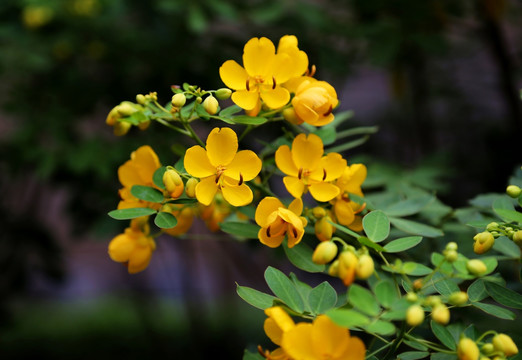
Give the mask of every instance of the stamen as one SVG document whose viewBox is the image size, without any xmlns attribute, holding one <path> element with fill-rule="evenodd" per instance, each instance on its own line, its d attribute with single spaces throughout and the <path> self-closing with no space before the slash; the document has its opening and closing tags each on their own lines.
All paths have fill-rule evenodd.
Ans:
<svg viewBox="0 0 522 360">
<path fill-rule="evenodd" d="M 310 74 L 307 76 L 313 77 L 315 75 L 316 71 L 316 66 L 314 65 L 312 65 Z"/>
<path fill-rule="evenodd" d="M 276 87 L 276 81 L 275 77 L 272 77 L 273 82 L 272 89 L 275 89 Z"/>
<path fill-rule="evenodd" d="M 246 87 L 247 91 L 250 91 L 250 88 L 249 83 L 250 79 L 247 79 L 246 82 Z"/>
<path fill-rule="evenodd" d="M 241 173 L 239 175 L 239 180 L 238 185 L 242 185 L 244 180 L 243 181 L 243 177 Z"/>
<path fill-rule="evenodd" d="M 298 179 L 301 179 L 302 178 L 303 170 L 301 167 L 298 171 Z"/>
<path fill-rule="evenodd" d="M 323 168 L 323 176 L 322 180 L 324 181 L 326 179 L 327 175 L 326 169 Z"/>
<path fill-rule="evenodd" d="M 257 349 L 259 354 L 265 358 L 265 359 L 268 358 L 268 350 L 264 351 L 263 350 L 261 346 L 262 345 L 258 345 Z"/>
<path fill-rule="evenodd" d="M 270 226 L 268 226 L 266 230 L 266 233 L 267 237 L 271 237 L 270 230 Z"/>
<path fill-rule="evenodd" d="M 297 233 L 297 229 L 296 231 L 295 227 L 292 226 L 292 231 L 294 239 L 295 237 L 296 239 L 298 235 Z"/>
<path fill-rule="evenodd" d="M 327 112 L 322 115 L 325 116 L 325 117 L 331 114 L 333 109 L 332 106 L 331 104 Z"/>
<path fill-rule="evenodd" d="M 222 172 L 218 172 L 216 177 L 215 182 L 217 184 L 222 174 Z"/>
</svg>

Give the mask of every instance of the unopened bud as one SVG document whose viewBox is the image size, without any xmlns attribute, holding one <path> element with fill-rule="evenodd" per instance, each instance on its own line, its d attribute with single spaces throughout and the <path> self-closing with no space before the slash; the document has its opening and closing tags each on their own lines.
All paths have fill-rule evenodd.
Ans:
<svg viewBox="0 0 522 360">
<path fill-rule="evenodd" d="M 144 105 L 146 102 L 146 98 L 143 94 L 140 94 L 136 95 L 136 100 L 138 104 Z"/>
<path fill-rule="evenodd" d="M 496 222 L 492 222 L 487 225 L 486 230 L 490 232 L 493 231 L 498 230 L 499 228 L 499 224 Z"/>
<path fill-rule="evenodd" d="M 427 298 L 425 302 L 427 306 L 429 306 L 433 308 L 442 304 L 442 302 L 440 296 L 432 295 Z"/>
<path fill-rule="evenodd" d="M 135 112 L 138 111 L 133 105 L 131 102 L 125 101 L 121 103 L 121 104 L 117 106 L 117 110 L 120 115 L 124 117 L 130 116 L 131 115 Z"/>
<path fill-rule="evenodd" d="M 413 326 L 417 326 L 421 324 L 424 320 L 425 315 L 424 312 L 423 308 L 419 305 L 415 304 L 417 305 L 412 305 L 407 309 L 406 316 L 406 321 L 408 325 Z"/>
<path fill-rule="evenodd" d="M 329 241 L 332 237 L 334 230 L 333 225 L 328 221 L 331 220 L 328 216 L 326 216 L 316 221 L 316 222 L 314 226 L 316 235 L 319 240 L 322 241 Z"/>
<path fill-rule="evenodd" d="M 522 192 L 522 190 L 519 186 L 513 185 L 509 185 L 506 190 L 507 195 L 513 198 L 518 198 Z"/>
<path fill-rule="evenodd" d="M 512 240 L 518 245 L 522 245 L 522 230 L 517 230 L 513 235 L 513 236 Z"/>
<path fill-rule="evenodd" d="M 151 122 L 150 120 L 145 120 L 147 121 L 141 122 L 138 124 L 138 128 L 141 130 L 145 130 L 149 127 Z"/>
<path fill-rule="evenodd" d="M 110 111 L 106 119 L 106 124 L 110 126 L 114 126 L 118 119 L 122 117 L 118 111 L 118 106 L 116 106 Z"/>
<path fill-rule="evenodd" d="M 407 302 L 408 301 L 413 303 L 418 301 L 418 295 L 416 293 L 410 292 L 406 295 Z"/>
<path fill-rule="evenodd" d="M 345 285 L 348 286 L 354 281 L 355 277 L 355 273 L 358 262 L 358 260 L 356 256 L 353 252 L 349 251 L 343 251 L 339 257 L 339 276 Z"/>
<path fill-rule="evenodd" d="M 205 110 L 208 114 L 213 115 L 217 113 L 219 106 L 219 104 L 217 100 L 214 96 L 210 95 L 205 98 L 205 99 L 202 104 Z"/>
<path fill-rule="evenodd" d="M 337 255 L 338 249 L 334 242 L 330 241 L 324 241 L 319 243 L 314 252 L 312 256 L 312 261 L 317 264 L 324 264 L 328 263 L 334 259 Z"/>
<path fill-rule="evenodd" d="M 177 107 L 175 108 L 180 108 L 184 106 L 186 102 L 186 96 L 183 94 L 185 93 L 177 93 L 172 96 L 172 101 L 171 99 L 172 106 Z"/>
<path fill-rule="evenodd" d="M 183 182 L 179 174 L 175 170 L 171 169 L 167 169 L 163 176 L 163 182 L 167 191 L 172 198 L 178 198 L 183 192 L 184 187 Z"/>
<path fill-rule="evenodd" d="M 374 262 L 371 256 L 367 254 L 364 254 L 359 257 L 358 262 L 356 269 L 356 275 L 358 279 L 364 280 L 369 278 L 374 272 Z"/>
<path fill-rule="evenodd" d="M 491 233 L 486 231 L 487 232 L 482 232 L 475 235 L 473 239 L 475 240 L 473 247 L 474 252 L 478 254 L 482 254 L 490 250 L 493 245 L 495 241 L 494 237 Z"/>
<path fill-rule="evenodd" d="M 440 304 L 435 306 L 432 310 L 431 316 L 434 321 L 442 325 L 446 325 L 449 322 L 450 318 L 450 312 L 447 306 L 443 304 Z"/>
<path fill-rule="evenodd" d="M 489 356 L 490 355 L 495 351 L 494 345 L 491 343 L 485 343 L 481 348 L 481 352 L 484 354 Z"/>
<path fill-rule="evenodd" d="M 232 93 L 232 92 L 230 89 L 226 88 L 221 88 L 217 90 L 216 89 L 215 95 L 218 100 L 225 100 L 229 99 Z"/>
<path fill-rule="evenodd" d="M 294 108 L 288 108 L 284 109 L 282 114 L 283 114 L 284 119 L 290 123 L 295 125 L 299 125 L 303 123 L 304 121 L 298 118 Z"/>
<path fill-rule="evenodd" d="M 457 353 L 459 360 L 479 360 L 480 352 L 477 345 L 474 341 L 469 338 L 464 337 L 459 341 L 457 349 Z"/>
<path fill-rule="evenodd" d="M 335 260 L 330 266 L 328 270 L 328 274 L 331 276 L 337 277 L 339 274 L 339 260 Z"/>
<path fill-rule="evenodd" d="M 414 290 L 418 291 L 418 290 L 422 289 L 423 285 L 423 280 L 421 279 L 417 279 L 413 282 L 413 286 Z"/>
<path fill-rule="evenodd" d="M 453 305 L 458 306 L 462 306 L 466 304 L 468 300 L 468 296 L 466 292 L 460 291 L 452 293 L 449 297 L 448 302 Z"/>
<path fill-rule="evenodd" d="M 494 336 L 492 340 L 493 345 L 495 349 L 496 350 L 502 352 L 507 357 L 518 354 L 518 349 L 516 345 L 513 341 L 510 336 L 501 333 Z"/>
<path fill-rule="evenodd" d="M 194 198 L 195 196 L 195 192 L 196 186 L 199 182 L 198 179 L 194 178 L 191 178 L 187 180 L 185 188 L 186 195 L 191 198 Z"/>
<path fill-rule="evenodd" d="M 483 274 L 487 271 L 487 268 L 483 261 L 482 261 L 478 259 L 472 259 L 467 262 L 466 267 L 468 271 L 472 274 L 476 276 L 479 276 Z"/>
<path fill-rule="evenodd" d="M 446 246 L 446 250 L 451 251 L 456 251 L 458 250 L 458 246 L 457 243 L 453 242 L 449 242 Z"/>
<path fill-rule="evenodd" d="M 451 263 L 455 262 L 458 258 L 458 252 L 454 250 L 446 250 L 445 249 L 444 254 L 446 261 L 450 262 Z"/>
<path fill-rule="evenodd" d="M 312 209 L 312 213 L 315 218 L 318 219 L 319 219 L 325 216 L 326 214 L 325 208 L 317 206 Z"/>
<path fill-rule="evenodd" d="M 126 134 L 130 129 L 132 125 L 130 123 L 122 121 L 117 121 L 114 125 L 113 129 L 114 135 L 118 136 L 122 136 Z"/>
<path fill-rule="evenodd" d="M 203 100 L 199 95 L 196 99 L 196 103 L 201 104 Z"/>
</svg>

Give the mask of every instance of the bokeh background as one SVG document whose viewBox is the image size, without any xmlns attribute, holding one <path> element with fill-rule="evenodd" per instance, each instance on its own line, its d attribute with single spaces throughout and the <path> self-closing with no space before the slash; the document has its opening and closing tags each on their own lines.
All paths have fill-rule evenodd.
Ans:
<svg viewBox="0 0 522 360">
<path fill-rule="evenodd" d="M 235 293 L 235 282 L 264 290 L 263 272 L 268 264 L 298 273 L 279 252 L 262 248 L 254 242 L 239 243 L 222 234 L 211 234 L 200 223 L 182 239 L 160 239 L 150 267 L 145 272 L 132 276 L 107 256 L 107 243 L 126 226 L 105 215 L 117 206 L 119 186 L 116 171 L 135 148 L 150 143 L 165 164 L 177 161 L 170 145 L 187 141 L 154 126 L 143 132 L 133 130 L 126 137 L 116 138 L 104 120 L 110 109 L 124 100 L 134 100 L 136 94 L 157 91 L 162 104 L 171 100 L 170 85 L 188 82 L 211 90 L 222 86 L 217 69 L 227 59 L 240 60 L 243 44 L 253 36 L 265 36 L 276 42 L 283 35 L 293 33 L 318 69 L 317 76 L 334 84 L 341 101 L 340 110 L 354 110 L 354 116 L 345 126 L 379 126 L 379 131 L 361 146 L 344 154 L 350 162 L 363 158 L 368 165 L 370 178 L 407 180 L 413 174 L 452 208 L 468 206 L 468 200 L 483 192 L 503 192 L 510 176 L 522 160 L 522 120 L 519 90 L 522 86 L 522 4 L 514 0 L 192 0 L 4 0 L 0 1 L 0 309 L 0 358 L 107 358 L 115 356 L 131 359 L 165 356 L 172 358 L 241 358 L 243 348 L 266 342 L 262 329 L 263 313 L 243 303 Z M 452 240 L 465 241 L 473 232 L 456 232 Z M 508 270 L 507 279 L 518 281 Z"/>
</svg>

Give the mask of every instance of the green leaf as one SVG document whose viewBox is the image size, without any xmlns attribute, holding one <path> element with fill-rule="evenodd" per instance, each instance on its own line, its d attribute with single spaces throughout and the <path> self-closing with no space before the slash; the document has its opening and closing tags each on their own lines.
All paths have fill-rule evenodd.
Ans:
<svg viewBox="0 0 522 360">
<path fill-rule="evenodd" d="M 176 217 L 172 214 L 167 212 L 158 212 L 154 220 L 154 223 L 160 228 L 165 229 L 169 229 L 174 227 L 177 225 L 177 221 Z"/>
<path fill-rule="evenodd" d="M 439 229 L 420 223 L 409 220 L 402 219 L 398 218 L 390 217 L 389 219 L 392 225 L 393 225 L 400 230 L 410 234 L 419 235 L 427 237 L 435 237 L 444 236 L 443 232 Z"/>
<path fill-rule="evenodd" d="M 431 255 L 431 262 L 435 267 L 439 267 L 439 271 L 448 273 L 453 271 L 453 267 L 451 263 L 450 263 L 445 260 L 445 256 L 439 253 L 433 252 Z"/>
<path fill-rule="evenodd" d="M 405 262 L 402 267 L 402 271 L 406 274 L 416 276 L 422 276 L 430 274 L 433 270 L 424 265 L 418 263 L 412 262 Z"/>
<path fill-rule="evenodd" d="M 369 315 L 373 316 L 377 316 L 381 309 L 374 296 L 370 291 L 356 284 L 352 284 L 349 289 L 348 294 L 348 299 L 351 304 L 356 308 L 362 312 Z"/>
<path fill-rule="evenodd" d="M 429 349 L 425 346 L 419 343 L 412 341 L 408 340 L 404 340 L 403 342 L 410 347 L 414 349 L 416 349 L 422 351 L 428 350 Z"/>
<path fill-rule="evenodd" d="M 495 213 L 499 215 L 504 220 L 509 222 L 514 221 L 520 223 L 518 224 L 522 224 L 522 213 L 520 213 L 514 210 L 498 209 L 494 209 Z"/>
<path fill-rule="evenodd" d="M 435 289 L 442 295 L 449 296 L 453 293 L 456 292 L 460 291 L 460 290 L 456 283 L 450 279 L 442 279 L 444 280 L 437 279 L 433 279 Z"/>
<path fill-rule="evenodd" d="M 230 116 L 240 112 L 242 111 L 242 108 L 234 104 L 220 111 L 219 114 L 220 117 L 230 117 Z"/>
<path fill-rule="evenodd" d="M 348 328 L 360 327 L 365 325 L 369 323 L 370 321 L 368 317 L 354 310 L 344 309 L 333 309 L 326 312 L 326 315 L 335 323 L 340 326 Z"/>
<path fill-rule="evenodd" d="M 384 307 L 388 308 L 398 299 L 397 290 L 391 282 L 383 280 L 378 283 L 377 284 L 374 289 L 375 294 L 377 299 Z"/>
<path fill-rule="evenodd" d="M 232 118 L 233 121 L 238 124 L 249 125 L 260 125 L 265 123 L 268 121 L 267 118 L 261 117 L 253 117 L 245 115 L 240 115 Z"/>
<path fill-rule="evenodd" d="M 366 237 L 361 237 L 363 236 L 359 237 L 358 236 L 357 240 L 360 244 L 373 249 L 380 252 L 384 252 L 384 248 L 380 245 L 373 242 L 369 239 Z"/>
<path fill-rule="evenodd" d="M 163 181 L 163 176 L 165 172 L 167 167 L 166 166 L 162 166 L 155 171 L 153 175 L 153 181 L 154 185 L 161 189 L 165 189 L 165 187 Z"/>
<path fill-rule="evenodd" d="M 366 330 L 373 333 L 379 334 L 384 336 L 394 334 L 396 329 L 394 325 L 390 322 L 381 320 L 377 320 L 365 326 Z"/>
<path fill-rule="evenodd" d="M 413 215 L 419 212 L 432 201 L 435 199 L 433 195 L 426 194 L 395 203 L 390 205 L 383 210 L 388 216 L 395 217 L 401 217 Z"/>
<path fill-rule="evenodd" d="M 522 296 L 516 292 L 510 289 L 492 282 L 484 282 L 486 290 L 488 293 L 494 300 L 503 305 L 511 308 L 522 309 Z"/>
<path fill-rule="evenodd" d="M 179 199 L 175 199 L 167 201 L 167 203 L 172 204 L 182 204 L 184 205 L 189 204 L 193 204 L 197 203 L 197 199 L 193 198 L 177 198 Z"/>
<path fill-rule="evenodd" d="M 504 236 L 500 236 L 499 238 L 495 239 L 495 242 L 492 248 L 499 252 L 510 257 L 510 258 L 517 259 L 520 257 L 520 248 L 511 240 Z"/>
<path fill-rule="evenodd" d="M 265 272 L 265 279 L 269 287 L 276 296 L 282 300 L 285 304 L 298 313 L 302 313 L 304 309 L 304 303 L 295 286 L 291 280 L 279 270 L 269 266 Z"/>
<path fill-rule="evenodd" d="M 407 351 L 409 352 L 404 352 L 398 355 L 397 356 L 397 360 L 415 360 L 422 359 L 428 356 L 429 356 L 429 352 L 423 351 Z"/>
<path fill-rule="evenodd" d="M 457 355 L 444 353 L 432 353 L 430 357 L 430 360 L 456 360 L 458 359 Z"/>
<path fill-rule="evenodd" d="M 264 360 L 265 358 L 258 353 L 260 352 L 250 352 L 249 350 L 245 349 L 242 360 Z"/>
<path fill-rule="evenodd" d="M 114 219 L 119 220 L 127 220 L 143 216 L 146 216 L 151 215 L 156 213 L 156 210 L 149 208 L 129 208 L 125 209 L 122 209 L 114 210 L 108 213 L 108 215 Z"/>
<path fill-rule="evenodd" d="M 229 221 L 227 222 L 220 223 L 220 227 L 223 232 L 234 235 L 247 238 L 255 239 L 258 237 L 258 233 L 260 228 L 258 225 L 250 223 L 238 222 Z"/>
<path fill-rule="evenodd" d="M 131 194 L 137 198 L 141 200 L 148 201 L 148 202 L 161 203 L 164 199 L 164 197 L 162 193 L 156 189 L 153 188 L 148 186 L 138 185 L 134 185 L 131 189 Z"/>
<path fill-rule="evenodd" d="M 468 297 L 471 302 L 475 302 L 480 301 L 487 297 L 488 296 L 484 283 L 485 282 L 481 279 L 477 279 L 468 287 L 467 291 Z"/>
<path fill-rule="evenodd" d="M 488 258 L 483 258 L 481 259 L 484 263 L 485 264 L 487 269 L 486 272 L 481 276 L 484 276 L 493 272 L 496 268 L 498 264 L 498 262 L 496 258 L 492 257 L 486 257 Z"/>
<path fill-rule="evenodd" d="M 323 127 L 313 132 L 313 134 L 314 134 L 320 137 L 323 142 L 324 146 L 332 144 L 336 141 L 336 133 L 335 128 L 331 126 L 326 126 L 328 127 Z"/>
<path fill-rule="evenodd" d="M 322 314 L 334 307 L 337 301 L 337 294 L 335 290 L 329 283 L 325 281 L 314 288 L 310 292 L 308 296 L 308 302 L 313 313 L 316 314 Z"/>
<path fill-rule="evenodd" d="M 485 312 L 493 316 L 503 319 L 510 320 L 514 320 L 516 317 L 515 313 L 511 312 L 511 311 L 495 305 L 477 302 L 472 302 L 472 305 Z"/>
<path fill-rule="evenodd" d="M 140 111 L 137 111 L 135 112 L 129 116 L 122 119 L 123 121 L 128 122 L 136 126 L 143 122 L 147 121 L 149 119 L 148 118 L 144 113 Z"/>
<path fill-rule="evenodd" d="M 239 296 L 246 302 L 253 306 L 262 310 L 266 309 L 273 306 L 274 300 L 278 300 L 274 296 L 261 292 L 252 288 L 241 286 L 236 283 L 237 286 L 236 291 Z"/>
<path fill-rule="evenodd" d="M 313 273 L 320 272 L 324 271 L 325 265 L 316 264 L 312 261 L 312 257 L 313 251 L 306 243 L 302 242 L 289 249 L 285 240 L 283 243 L 283 248 L 287 257 L 292 264 L 298 268 L 305 271 Z"/>
<path fill-rule="evenodd" d="M 372 211 L 363 217 L 363 227 L 366 234 L 369 239 L 377 243 L 384 240 L 388 237 L 390 230 L 390 222 L 386 214 L 380 210 Z"/>
<path fill-rule="evenodd" d="M 369 136 L 365 136 L 358 139 L 347 142 L 345 142 L 342 144 L 334 147 L 328 148 L 326 152 L 335 152 L 340 153 L 359 146 L 365 143 L 369 138 Z"/>
<path fill-rule="evenodd" d="M 395 253 L 399 252 L 404 251 L 413 247 L 420 243 L 422 240 L 422 236 L 414 236 L 410 237 L 406 237 L 397 239 L 390 242 L 384 246 L 384 250 L 389 253 Z"/>
<path fill-rule="evenodd" d="M 432 331 L 434 334 L 441 342 L 443 344 L 447 347 L 452 350 L 456 350 L 456 343 L 453 337 L 449 331 L 443 326 L 439 324 L 434 321 L 431 321 L 430 323 Z"/>
<path fill-rule="evenodd" d="M 312 314 L 312 310 L 308 302 L 308 298 L 311 291 L 312 291 L 312 287 L 306 283 L 300 281 L 294 273 L 290 273 L 289 277 L 295 286 L 300 296 L 303 301 L 304 307 L 304 311 Z"/>
</svg>

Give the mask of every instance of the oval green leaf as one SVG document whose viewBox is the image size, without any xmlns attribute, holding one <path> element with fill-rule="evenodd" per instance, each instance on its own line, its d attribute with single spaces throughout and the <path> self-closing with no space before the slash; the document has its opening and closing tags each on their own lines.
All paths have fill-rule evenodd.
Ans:
<svg viewBox="0 0 522 360">
<path fill-rule="evenodd" d="M 160 203 L 165 199 L 162 193 L 156 189 L 148 186 L 138 185 L 134 185 L 131 189 L 131 194 L 137 198 L 145 201 L 157 203 Z"/>
<path fill-rule="evenodd" d="M 432 331 L 434 334 L 441 342 L 443 344 L 447 347 L 452 350 L 456 350 L 456 343 L 453 337 L 449 331 L 443 326 L 439 324 L 434 321 L 431 321 L 430 323 Z"/>
<path fill-rule="evenodd" d="M 478 279 L 475 281 L 468 287 L 467 291 L 468 297 L 471 302 L 475 302 L 480 301 L 487 297 L 488 296 L 487 292 L 485 288 L 484 282 L 482 279 Z"/>
<path fill-rule="evenodd" d="M 165 212 L 158 212 L 154 220 L 155 225 L 163 229 L 169 229 L 175 227 L 177 224 L 177 220 L 175 216 L 171 213 Z"/>
<path fill-rule="evenodd" d="M 260 125 L 265 123 L 268 121 L 267 118 L 261 117 L 253 117 L 245 115 L 240 115 L 232 118 L 232 120 L 234 123 L 246 125 Z"/>
<path fill-rule="evenodd" d="M 302 314 L 304 308 L 304 304 L 302 299 L 300 295 L 292 281 L 284 274 L 279 270 L 272 267 L 268 267 L 265 272 L 264 276 L 267 283 L 272 292 L 288 306 L 295 311 Z"/>
<path fill-rule="evenodd" d="M 395 253 L 399 252 L 404 251 L 413 247 L 420 243 L 422 240 L 422 236 L 414 236 L 410 237 L 406 237 L 397 239 L 390 242 L 384 246 L 384 250 L 389 253 Z"/>
<path fill-rule="evenodd" d="M 291 248 L 288 248 L 286 239 L 283 243 L 283 248 L 287 257 L 292 264 L 298 268 L 305 271 L 313 273 L 320 272 L 324 271 L 325 265 L 316 264 L 312 261 L 312 257 L 313 251 L 306 243 L 302 242 L 298 244 Z"/>
<path fill-rule="evenodd" d="M 512 311 L 503 308 L 495 305 L 477 302 L 473 302 L 472 305 L 485 312 L 493 316 L 503 319 L 510 320 L 514 320 L 516 316 Z"/>
<path fill-rule="evenodd" d="M 363 227 L 366 234 L 368 238 L 374 242 L 379 242 L 384 240 L 388 237 L 390 230 L 390 222 L 387 215 L 383 212 L 379 210 L 374 210 L 376 211 L 372 211 L 363 217 Z"/>
<path fill-rule="evenodd" d="M 313 313 L 316 314 L 322 314 L 334 307 L 337 301 L 337 294 L 335 290 L 329 283 L 325 281 L 312 289 L 308 295 L 308 302 Z"/>
<path fill-rule="evenodd" d="M 122 209 L 114 210 L 108 213 L 108 215 L 114 219 L 119 220 L 127 220 L 143 216 L 148 216 L 156 213 L 156 210 L 149 208 L 128 208 L 126 209 Z"/>
<path fill-rule="evenodd" d="M 360 327 L 366 325 L 370 321 L 368 317 L 354 310 L 342 309 L 333 309 L 326 312 L 326 315 L 335 323 L 340 326 L 348 328 Z"/>
<path fill-rule="evenodd" d="M 435 288 L 441 295 L 450 296 L 452 293 L 460 291 L 460 290 L 456 283 L 450 279 L 437 279 L 433 278 L 434 286 Z"/>
<path fill-rule="evenodd" d="M 377 316 L 381 309 L 374 296 L 370 291 L 356 284 L 352 284 L 348 292 L 348 299 L 351 304 L 356 308 L 362 312 L 369 315 L 373 316 Z"/>
<path fill-rule="evenodd" d="M 510 289 L 492 282 L 486 281 L 488 282 L 484 282 L 485 288 L 487 292 L 494 300 L 503 305 L 511 308 L 522 309 L 522 295 Z"/>
<path fill-rule="evenodd" d="M 389 308 L 398 298 L 397 290 L 391 282 L 383 280 L 376 285 L 374 291 L 377 299 L 384 307 Z"/>
<path fill-rule="evenodd" d="M 398 218 L 390 217 L 389 219 L 392 225 L 393 225 L 400 230 L 415 235 L 419 235 L 427 237 L 435 237 L 444 236 L 443 232 L 439 229 L 420 223 L 409 220 Z"/>
<path fill-rule="evenodd" d="M 278 299 L 273 296 L 262 292 L 261 292 L 252 288 L 241 286 L 237 284 L 236 293 L 245 301 L 251 305 L 262 310 L 264 310 L 272 306 L 274 301 Z"/>
<path fill-rule="evenodd" d="M 260 228 L 258 225 L 249 223 L 228 221 L 230 222 L 226 222 L 219 224 L 222 231 L 232 235 L 248 238 L 254 239 L 258 237 L 258 233 Z"/>
<path fill-rule="evenodd" d="M 163 182 L 163 176 L 167 168 L 166 166 L 162 166 L 155 171 L 153 175 L 153 181 L 154 185 L 158 187 L 158 188 L 165 189 L 165 186 Z"/>
<path fill-rule="evenodd" d="M 381 335 L 385 335 L 383 336 L 394 334 L 396 329 L 394 325 L 390 322 L 381 320 L 376 320 L 365 327 L 366 330 L 372 333 L 380 334 Z"/>
</svg>

